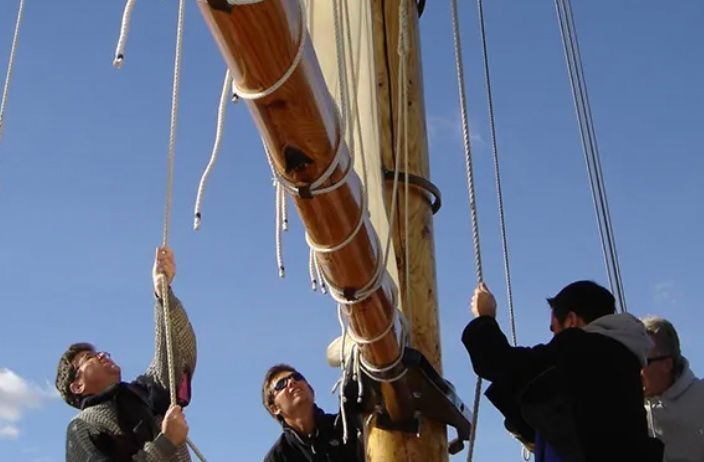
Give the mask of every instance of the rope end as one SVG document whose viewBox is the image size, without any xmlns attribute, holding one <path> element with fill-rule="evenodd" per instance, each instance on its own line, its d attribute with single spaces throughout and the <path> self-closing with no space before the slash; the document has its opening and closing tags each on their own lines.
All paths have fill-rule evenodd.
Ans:
<svg viewBox="0 0 704 462">
<path fill-rule="evenodd" d="M 284 219 L 282 225 L 282 230 L 284 231 L 288 231 L 288 219 Z"/>
<path fill-rule="evenodd" d="M 121 69 L 123 65 L 124 59 L 124 55 L 122 54 L 117 54 L 113 62 L 113 67 L 115 67 L 117 69 Z"/>
<path fill-rule="evenodd" d="M 198 231 L 200 229 L 201 225 L 201 215 L 200 213 L 196 213 L 194 218 L 194 222 L 193 227 L 194 231 Z"/>
<path fill-rule="evenodd" d="M 311 288 L 313 292 L 317 291 L 318 283 L 317 285 L 317 280 L 313 280 L 311 283 Z"/>
<path fill-rule="evenodd" d="M 285 270 L 284 266 L 280 266 L 278 270 L 279 278 L 285 278 Z"/>
</svg>

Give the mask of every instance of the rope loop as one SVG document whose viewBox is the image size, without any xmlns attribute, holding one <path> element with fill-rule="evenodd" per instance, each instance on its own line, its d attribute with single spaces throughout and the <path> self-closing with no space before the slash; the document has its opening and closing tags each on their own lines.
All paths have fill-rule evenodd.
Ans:
<svg viewBox="0 0 704 462">
<path fill-rule="evenodd" d="M 251 91 L 240 88 L 233 81 L 233 91 L 239 98 L 247 100 L 255 100 L 267 97 L 275 92 L 286 83 L 293 73 L 298 67 L 302 59 L 307 41 L 307 28 L 305 10 L 305 6 L 303 0 L 299 0 L 298 4 L 299 8 L 299 45 L 296 54 L 289 67 L 277 81 L 269 87 L 261 91 Z"/>
</svg>

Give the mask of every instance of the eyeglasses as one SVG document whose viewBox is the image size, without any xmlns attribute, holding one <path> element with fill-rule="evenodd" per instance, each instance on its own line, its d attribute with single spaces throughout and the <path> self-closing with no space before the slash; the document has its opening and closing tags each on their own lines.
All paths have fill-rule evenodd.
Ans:
<svg viewBox="0 0 704 462">
<path fill-rule="evenodd" d="M 671 355 L 662 355 L 664 356 L 660 356 L 649 358 L 647 358 L 647 364 L 650 365 L 651 363 L 671 358 Z"/>
<path fill-rule="evenodd" d="M 298 372 L 294 372 L 282 378 L 277 381 L 274 385 L 271 392 L 275 394 L 285 389 L 288 385 L 291 380 L 298 382 L 305 381 L 304 376 Z"/>
</svg>

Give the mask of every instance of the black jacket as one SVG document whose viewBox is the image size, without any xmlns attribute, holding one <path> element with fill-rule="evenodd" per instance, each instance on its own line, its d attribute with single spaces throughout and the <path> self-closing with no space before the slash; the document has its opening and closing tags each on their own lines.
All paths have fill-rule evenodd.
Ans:
<svg viewBox="0 0 704 462">
<path fill-rule="evenodd" d="M 348 426 L 348 442 L 343 445 L 343 429 L 340 415 L 325 414 L 321 409 L 316 407 L 315 412 L 316 429 L 314 434 L 309 436 L 301 436 L 284 422 L 282 434 L 264 458 L 264 462 L 364 462 L 364 450 L 357 433 L 358 426 L 352 424 Z"/>
<path fill-rule="evenodd" d="M 561 453 L 565 461 L 605 462 L 640 461 L 662 461 L 662 445 L 648 437 L 640 373 L 641 365 L 637 357 L 625 345 L 610 337 L 576 328 L 567 329 L 554 336 L 550 342 L 532 347 L 511 347 L 494 318 L 483 316 L 471 321 L 463 331 L 462 340 L 470 356 L 475 372 L 481 377 L 493 382 L 486 394 L 508 420 L 507 427 L 526 428 L 525 424 L 543 435 L 547 441 Z"/>
</svg>

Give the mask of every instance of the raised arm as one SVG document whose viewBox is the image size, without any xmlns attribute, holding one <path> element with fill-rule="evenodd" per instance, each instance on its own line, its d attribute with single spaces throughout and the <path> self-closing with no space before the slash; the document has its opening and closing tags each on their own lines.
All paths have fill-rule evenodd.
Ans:
<svg viewBox="0 0 704 462">
<path fill-rule="evenodd" d="M 190 400 L 190 382 L 196 366 L 196 338 L 188 317 L 180 301 L 175 296 L 170 286 L 176 272 L 175 262 L 172 250 L 166 247 L 157 249 L 153 271 L 153 279 L 155 291 L 157 298 L 155 306 L 155 350 L 154 357 L 146 374 L 166 389 L 169 389 L 167 350 L 164 320 L 164 298 L 162 292 L 162 278 L 168 288 L 167 295 L 171 326 L 171 336 L 174 360 L 174 369 L 177 379 L 177 391 L 180 403 L 185 404 Z"/>
<path fill-rule="evenodd" d="M 483 283 L 476 289 L 472 301 L 472 311 L 476 318 L 468 324 L 463 333 L 462 340 L 470 356 L 475 373 L 479 376 L 493 382 L 501 382 L 501 386 L 510 388 L 514 391 L 529 383 L 533 378 L 555 362 L 554 348 L 550 345 L 539 345 L 530 348 L 524 347 L 514 347 L 510 345 L 495 319 L 496 311 L 496 303 L 494 297 Z"/>
</svg>

